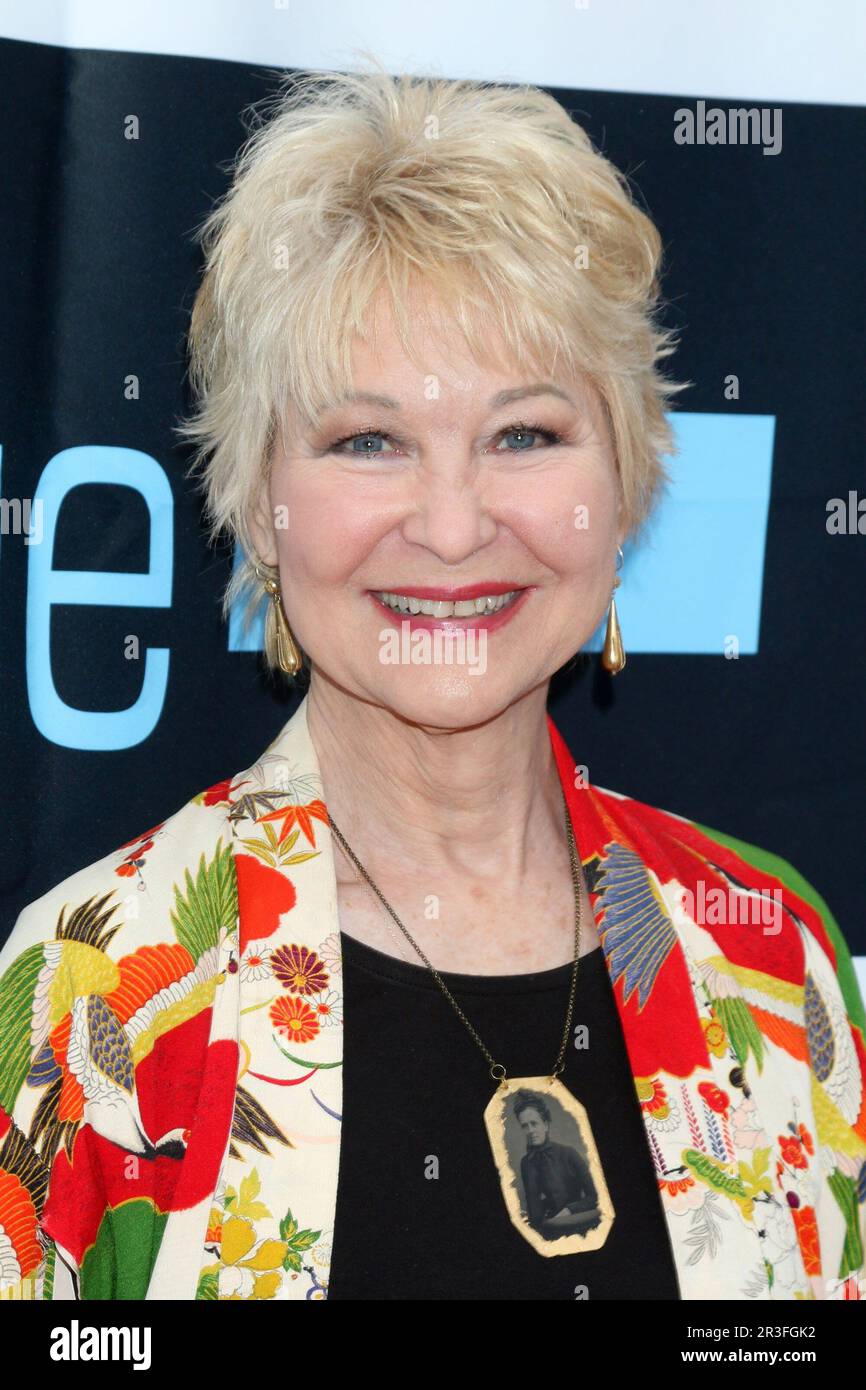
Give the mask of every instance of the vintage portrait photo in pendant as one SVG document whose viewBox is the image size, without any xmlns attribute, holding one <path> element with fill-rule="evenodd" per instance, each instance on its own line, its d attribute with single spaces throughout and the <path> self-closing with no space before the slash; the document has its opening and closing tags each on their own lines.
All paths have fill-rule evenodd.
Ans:
<svg viewBox="0 0 866 1390">
<path fill-rule="evenodd" d="M 558 1079 L 548 1077 L 514 1078 L 501 1083 L 483 1114 L 508 1213 L 514 1226 L 539 1253 L 545 1256 L 574 1254 L 603 1247 L 615 1216 L 585 1109 Z"/>
</svg>

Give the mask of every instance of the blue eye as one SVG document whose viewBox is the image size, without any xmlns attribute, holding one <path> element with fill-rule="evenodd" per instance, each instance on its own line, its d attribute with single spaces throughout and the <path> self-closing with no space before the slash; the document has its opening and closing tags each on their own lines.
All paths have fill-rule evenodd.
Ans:
<svg viewBox="0 0 866 1390">
<path fill-rule="evenodd" d="M 334 442 L 330 447 L 330 452 L 347 452 L 363 457 L 376 457 L 384 451 L 381 447 L 366 447 L 365 441 L 380 441 L 390 440 L 390 436 L 375 430 L 364 430 L 353 435 L 345 437 Z M 348 450 L 344 449 L 346 445 L 351 446 Z"/>
<path fill-rule="evenodd" d="M 532 440 L 540 438 L 548 444 L 556 444 L 561 442 L 560 437 L 553 432 L 541 428 L 524 425 L 516 425 L 503 432 L 503 439 L 520 436 L 521 442 L 505 451 L 522 452 L 532 451 Z"/>
<path fill-rule="evenodd" d="M 520 450 L 531 447 L 531 441 L 533 436 L 530 432 L 519 430 L 508 431 L 505 437 L 506 441 L 509 436 L 514 439 L 520 436 L 520 441 L 517 445 L 510 446 Z"/>
<path fill-rule="evenodd" d="M 380 457 L 384 452 L 383 444 L 387 442 L 399 448 L 402 443 L 392 435 L 370 428 L 337 440 L 330 445 L 329 453 L 351 453 L 358 457 Z M 564 442 L 560 435 L 543 427 L 520 422 L 500 432 L 498 437 L 503 440 L 511 438 L 520 441 L 503 449 L 495 448 L 492 452 L 535 452 L 539 439 L 545 446 L 555 446 Z M 370 447 L 371 440 L 374 445 L 378 443 L 379 447 Z"/>
<path fill-rule="evenodd" d="M 384 436 L 371 433 L 365 433 L 365 434 L 354 436 L 348 442 L 352 445 L 351 452 L 370 454 L 381 452 L 381 448 L 367 447 L 369 441 L 384 440 Z"/>
</svg>

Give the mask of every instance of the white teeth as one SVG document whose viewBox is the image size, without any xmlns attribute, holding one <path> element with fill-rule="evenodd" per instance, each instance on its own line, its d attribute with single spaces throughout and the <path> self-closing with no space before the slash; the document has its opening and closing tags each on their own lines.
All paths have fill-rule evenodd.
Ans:
<svg viewBox="0 0 866 1390">
<path fill-rule="evenodd" d="M 409 614 L 421 614 L 441 619 L 452 617 L 468 617 L 495 613 L 511 603 L 521 591 L 510 591 L 502 595 L 488 596 L 454 602 L 422 599 L 385 591 L 376 591 L 376 597 L 394 611 Z"/>
</svg>

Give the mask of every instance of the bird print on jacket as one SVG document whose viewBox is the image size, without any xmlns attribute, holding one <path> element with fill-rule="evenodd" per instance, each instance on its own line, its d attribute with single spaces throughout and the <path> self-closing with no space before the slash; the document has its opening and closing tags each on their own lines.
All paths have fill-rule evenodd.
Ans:
<svg viewBox="0 0 866 1390">
<path fill-rule="evenodd" d="M 89 1299 L 319 1300 L 327 1298 L 342 1125 L 343 999 L 335 866 L 328 814 L 303 702 L 257 763 L 199 794 L 160 824 L 64 881 L 24 910 L 0 954 L 0 1298 Z M 551 744 L 568 804 L 631 1067 L 638 1106 L 683 1299 L 857 1299 L 863 1296 L 866 1195 L 866 1020 L 845 941 L 825 902 L 785 860 L 727 835 L 579 779 L 570 751 L 550 719 Z"/>
</svg>

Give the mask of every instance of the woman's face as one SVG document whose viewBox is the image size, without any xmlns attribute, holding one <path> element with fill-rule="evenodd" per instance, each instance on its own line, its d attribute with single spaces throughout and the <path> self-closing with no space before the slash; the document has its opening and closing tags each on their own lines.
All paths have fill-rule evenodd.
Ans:
<svg viewBox="0 0 866 1390">
<path fill-rule="evenodd" d="M 311 659 L 313 673 L 408 720 L 430 727 L 458 728 L 486 721 L 550 678 L 595 631 L 609 604 L 615 571 L 620 493 L 612 444 L 598 398 L 583 381 L 552 376 L 543 383 L 520 372 L 475 365 L 455 329 L 453 341 L 420 327 L 423 368 L 417 369 L 403 351 L 387 307 L 380 300 L 375 343 L 356 340 L 353 356 L 353 396 L 313 425 L 290 413 L 275 449 L 269 479 L 269 513 L 253 526 L 261 558 L 279 567 L 284 606 L 293 632 Z"/>
</svg>

